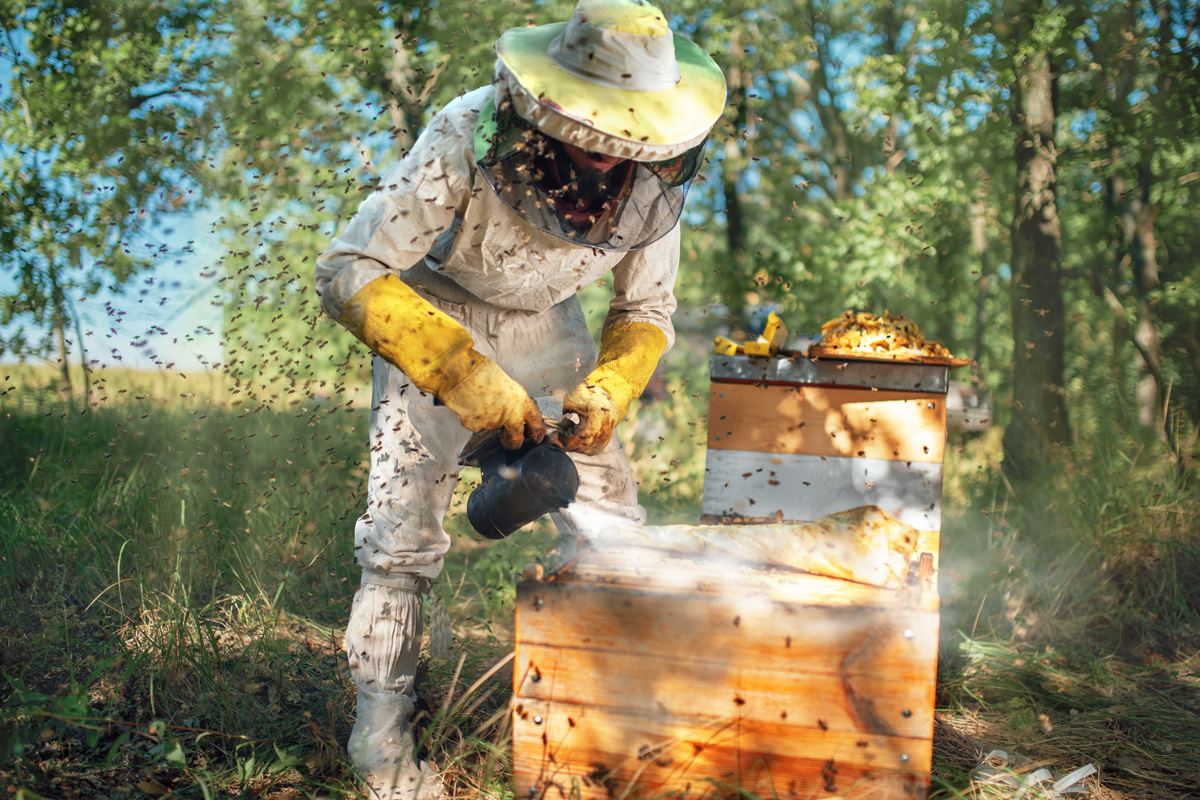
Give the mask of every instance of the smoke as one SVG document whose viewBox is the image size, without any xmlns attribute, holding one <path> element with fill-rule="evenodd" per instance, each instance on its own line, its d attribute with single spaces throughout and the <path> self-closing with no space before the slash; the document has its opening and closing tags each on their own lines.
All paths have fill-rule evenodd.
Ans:
<svg viewBox="0 0 1200 800">
<path fill-rule="evenodd" d="M 910 584 L 910 573 L 914 567 L 922 539 L 917 530 L 895 519 L 874 505 L 829 515 L 817 521 L 743 526 L 692 526 L 686 525 L 646 526 L 631 518 L 575 502 L 557 514 L 555 520 L 564 535 L 575 540 L 572 556 L 586 546 L 599 550 L 638 550 L 637 558 L 652 560 L 654 552 L 674 560 L 685 558 L 695 567 L 732 573 L 772 568 L 809 573 L 899 590 Z"/>
</svg>

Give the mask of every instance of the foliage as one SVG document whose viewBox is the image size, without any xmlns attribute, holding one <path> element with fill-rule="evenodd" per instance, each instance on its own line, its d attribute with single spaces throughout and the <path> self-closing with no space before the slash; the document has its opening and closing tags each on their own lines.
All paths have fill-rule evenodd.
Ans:
<svg viewBox="0 0 1200 800">
<path fill-rule="evenodd" d="M 731 102 L 713 154 L 716 162 L 697 191 L 685 237 L 685 283 L 694 298 L 723 301 L 733 313 L 725 326 L 742 329 L 760 303 L 779 306 L 793 329 L 810 332 L 844 308 L 903 311 L 958 354 L 976 357 L 978 381 L 1001 398 L 1011 391 L 1013 362 L 1010 238 L 1016 178 L 1011 139 L 1013 61 L 1024 45 L 1014 40 L 1013 6 L 927 2 L 902 6 L 808 3 L 682 8 L 696 38 L 720 60 L 731 80 Z M 1048 9 L 1027 43 L 1051 46 L 1059 87 L 1058 161 L 1066 332 L 1034 343 L 1039 349 L 1064 340 L 1064 385 L 1100 387 L 1085 380 L 1076 365 L 1112 364 L 1121 405 L 1137 405 L 1142 426 L 1149 406 L 1160 430 L 1169 387 L 1192 384 L 1197 373 L 1194 352 L 1195 228 L 1181 222 L 1191 215 L 1187 188 L 1195 171 L 1195 114 L 1187 90 L 1196 73 L 1199 49 L 1182 5 L 1096 4 Z M 1137 291 L 1133 241 L 1116 235 L 1121 222 L 1108 185 L 1114 172 L 1127 173 L 1126 196 L 1145 195 L 1143 228 L 1156 240 L 1161 284 Z M 1145 401 L 1142 387 L 1149 370 L 1133 342 L 1148 325 L 1171 342 L 1161 350 L 1160 391 Z M 1195 429 L 1194 394 L 1175 390 L 1169 405 L 1172 430 Z M 1118 328 L 1109 351 L 1080 353 L 1093 328 Z M 1136 81 L 1115 106 L 1113 71 L 1125 64 Z M 1153 164 L 1138 173 L 1135 143 L 1143 142 Z M 1085 406 L 1084 426 L 1107 418 Z M 1120 47 L 1129 35 L 1138 49 Z M 1113 147 L 1118 135 L 1132 142 Z"/>
<path fill-rule="evenodd" d="M 718 163 L 703 186 L 685 240 L 687 283 L 694 295 L 723 300 L 732 312 L 728 327 L 744 329 L 755 308 L 777 306 L 792 329 L 811 334 L 844 308 L 905 313 L 955 352 L 977 357 L 982 383 L 999 393 L 1006 386 L 1010 348 L 998 242 L 1008 226 L 1003 181 L 1011 172 L 994 115 L 966 114 L 954 105 L 983 93 L 953 82 L 927 52 L 938 30 L 913 7 L 878 10 L 863 3 L 727 5 L 725 13 L 699 14 L 695 34 L 743 90 L 735 89 L 714 155 Z M 736 227 L 729 208 L 740 206 L 738 235 L 720 233 Z"/>
<path fill-rule="evenodd" d="M 216 232 L 228 247 L 223 263 L 228 356 L 224 367 L 238 390 L 251 394 L 250 377 L 268 376 L 268 383 L 304 380 L 305 392 L 329 393 L 313 384 L 362 378 L 367 372 L 366 352 L 344 329 L 322 316 L 311 288 L 313 263 L 393 163 L 405 154 L 432 113 L 463 92 L 490 83 L 495 32 L 534 18 L 514 5 L 493 4 L 481 13 L 476 4 L 457 1 L 410 5 L 368 2 L 335 3 L 311 0 L 302 3 L 262 2 L 225 6 L 222 46 L 230 52 L 221 69 L 214 71 L 215 89 L 207 123 L 224 131 L 220 161 L 201 177 L 210 194 L 221 199 L 223 215 Z M 543 13 L 562 13 L 570 6 L 550 3 Z"/>
<path fill-rule="evenodd" d="M 0 94 L 0 197 L 0 269 L 11 284 L 0 297 L 0 325 L 17 326 L 0 341 L 0 355 L 43 355 L 54 346 L 46 332 L 56 331 L 59 360 L 66 366 L 65 331 L 71 327 L 72 303 L 105 287 L 118 292 L 157 255 L 146 251 L 140 236 L 164 213 L 195 210 L 202 196 L 184 177 L 189 163 L 201 160 L 210 142 L 195 130 L 200 94 L 207 90 L 209 46 L 205 39 L 210 11 L 200 2 L 21 2 L 6 0 L 0 8 L 0 56 L 9 79 Z"/>
<path fill-rule="evenodd" d="M 113 783 L 204 787 L 215 795 L 293 782 L 350 796 L 356 780 L 344 766 L 341 748 L 348 733 L 354 690 L 348 689 L 341 635 L 357 579 L 346 534 L 358 513 L 366 458 L 363 406 L 348 389 L 343 402 L 247 410 L 228 403 L 228 383 L 217 373 L 186 375 L 106 370 L 95 375 L 91 410 L 81 415 L 58 402 L 51 371 L 9 366 L 0 395 L 0 606 L 6 620 L 0 670 L 10 678 L 0 685 L 0 772 L 18 787 L 41 790 L 56 775 L 53 758 L 97 760 Z M 460 533 L 440 590 L 455 611 L 460 652 L 469 656 L 464 680 L 473 680 L 507 651 L 512 573 L 543 555 L 548 538 L 537 532 L 489 547 Z M 459 698 L 432 730 L 437 760 L 454 774 L 488 762 L 502 780 L 505 688 L 495 681 Z M 436 705 L 450 676 L 441 676 L 424 690 Z M 465 783 L 481 779 L 473 768 Z"/>
</svg>

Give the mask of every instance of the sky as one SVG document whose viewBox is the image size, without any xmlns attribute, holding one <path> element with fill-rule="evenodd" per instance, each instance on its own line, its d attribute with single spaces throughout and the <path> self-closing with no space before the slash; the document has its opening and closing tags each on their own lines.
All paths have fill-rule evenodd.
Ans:
<svg viewBox="0 0 1200 800">
<path fill-rule="evenodd" d="M 213 368 L 221 359 L 222 294 L 218 282 L 224 271 L 217 265 L 223 250 L 212 228 L 217 213 L 203 208 L 196 213 L 172 217 L 135 243 L 136 247 L 149 248 L 157 254 L 153 268 L 134 279 L 121 295 L 104 290 L 89 298 L 73 297 L 89 362 L 95 367 L 122 367 L 192 372 Z M 13 274 L 0 270 L 0 293 L 13 292 L 15 285 Z M 73 330 L 68 336 L 71 363 L 80 363 L 77 336 Z M 0 329 L 0 336 L 13 331 L 15 325 Z M 17 359 L 6 354 L 0 361 L 11 363 Z"/>
<path fill-rule="evenodd" d="M 205 207 L 193 213 L 174 216 L 133 241 L 134 247 L 155 255 L 155 266 L 130 283 L 123 294 L 102 291 L 91 297 L 71 296 L 72 306 L 77 311 L 89 362 L 96 366 L 121 366 L 145 369 L 205 370 L 221 360 L 220 336 L 222 315 L 218 279 L 223 275 L 217 264 L 222 252 L 212 225 L 218 214 Z M 7 50 L 0 59 L 0 101 L 7 99 L 11 92 L 13 57 Z M 0 294 L 14 294 L 17 283 L 11 267 L 1 266 L 0 271 Z M 68 334 L 71 364 L 81 361 L 75 330 Z M 19 28 L 7 32 L 8 39 L 19 51 L 28 33 Z M 0 339 L 14 333 L 21 321 L 8 326 L 0 326 Z M 0 354 L 0 363 L 11 363 L 20 359 L 10 353 Z M 36 341 L 42 332 L 27 331 L 27 338 Z"/>
<path fill-rule="evenodd" d="M 89 361 L 147 369 L 170 367 L 177 371 L 193 371 L 211 368 L 221 360 L 222 294 L 218 281 L 225 273 L 218 263 L 224 251 L 213 228 L 216 211 L 202 210 L 196 213 L 171 219 L 151 235 L 149 243 L 167 244 L 168 253 L 157 261 L 155 267 L 134 281 L 121 296 L 104 292 L 79 304 Z"/>
</svg>

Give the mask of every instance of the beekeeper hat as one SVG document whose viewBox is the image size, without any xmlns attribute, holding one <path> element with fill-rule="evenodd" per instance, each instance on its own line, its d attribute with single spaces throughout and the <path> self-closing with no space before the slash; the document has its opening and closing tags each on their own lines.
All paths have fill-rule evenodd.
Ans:
<svg viewBox="0 0 1200 800">
<path fill-rule="evenodd" d="M 643 162 L 673 159 L 702 144 L 726 105 L 726 83 L 719 66 L 693 42 L 670 31 L 664 13 L 644 0 L 580 0 L 570 21 L 529 28 L 510 28 L 497 42 L 496 84 L 511 97 L 515 111 L 545 134 L 585 149 Z"/>
</svg>

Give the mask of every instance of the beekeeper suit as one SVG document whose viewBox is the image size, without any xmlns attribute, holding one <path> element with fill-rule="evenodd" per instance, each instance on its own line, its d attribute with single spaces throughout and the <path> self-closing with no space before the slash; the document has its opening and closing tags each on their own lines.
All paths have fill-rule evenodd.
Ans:
<svg viewBox="0 0 1200 800">
<path fill-rule="evenodd" d="M 355 528 L 355 555 L 364 572 L 345 635 L 349 664 L 358 689 L 357 720 L 347 748 L 354 762 L 379 797 L 439 797 L 443 787 L 434 769 L 413 759 L 413 683 L 422 634 L 421 596 L 441 571 L 450 540 L 441 526 L 459 469 L 455 456 L 473 431 L 498 430 L 509 449 L 545 436 L 542 414 L 532 398 L 557 397 L 579 423 L 558 439 L 580 471 L 576 502 L 553 517 L 562 532 L 584 537 L 596 512 L 644 523 L 630 466 L 612 432 L 672 341 L 673 284 L 679 259 L 679 219 L 687 183 L 699 168 L 704 141 L 725 105 L 725 83 L 718 66 L 693 43 L 669 32 L 663 13 L 640 0 L 581 0 L 570 22 L 509 30 L 498 40 L 494 85 L 462 95 L 437 114 L 409 152 L 387 175 L 316 264 L 316 283 L 323 309 L 378 354 L 373 365 L 368 506 Z M 614 294 L 597 351 L 575 295 L 581 288 L 611 272 Z"/>
</svg>

